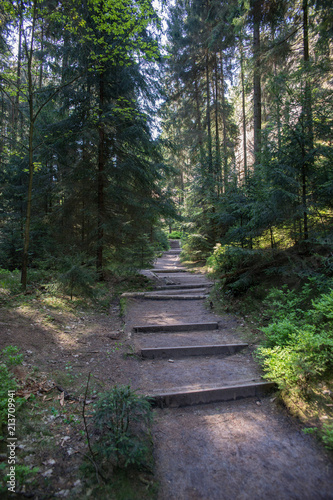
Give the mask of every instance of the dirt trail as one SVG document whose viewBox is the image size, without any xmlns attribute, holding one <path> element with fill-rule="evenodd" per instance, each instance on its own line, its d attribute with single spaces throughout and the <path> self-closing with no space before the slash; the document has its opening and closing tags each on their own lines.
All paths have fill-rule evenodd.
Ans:
<svg viewBox="0 0 333 500">
<path fill-rule="evenodd" d="M 263 499 L 278 500 L 297 499 L 302 500 L 333 499 L 333 466 L 327 455 L 311 436 L 304 435 L 298 423 L 276 404 L 274 397 L 268 396 L 176 408 L 157 409 L 153 433 L 155 444 L 156 475 L 160 485 L 159 500 L 258 500 Z M 143 347 L 159 347 L 214 343 L 242 342 L 238 330 L 240 325 L 236 319 L 230 316 L 221 317 L 206 308 L 203 299 L 167 299 L 159 300 L 149 297 L 129 299 L 126 320 L 126 331 L 135 349 Z M 174 359 L 132 360 L 136 365 L 136 375 L 132 381 L 132 386 L 145 393 L 193 385 L 197 387 L 242 380 L 260 378 L 260 370 L 253 360 L 250 345 L 246 350 L 229 357 L 221 356 Z M 152 333 L 133 333 L 133 327 L 138 325 L 190 323 L 218 321 L 218 329 L 211 331 Z M 195 284 L 202 287 L 208 283 L 204 276 L 180 272 L 160 272 L 158 276 L 161 287 Z M 170 252 L 157 261 L 155 268 L 169 271 L 179 267 L 178 255 Z"/>
</svg>

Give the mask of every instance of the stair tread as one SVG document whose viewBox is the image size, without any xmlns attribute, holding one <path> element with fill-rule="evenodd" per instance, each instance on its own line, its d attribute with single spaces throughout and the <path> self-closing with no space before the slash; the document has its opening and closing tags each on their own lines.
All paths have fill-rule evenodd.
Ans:
<svg viewBox="0 0 333 500">
<path fill-rule="evenodd" d="M 246 387 L 255 385 L 268 386 L 274 386 L 274 383 L 260 379 L 243 379 L 241 380 L 235 380 L 221 384 L 220 385 L 215 383 L 193 384 L 181 386 L 176 386 L 169 389 L 154 389 L 149 391 L 149 395 L 179 394 L 182 393 L 191 393 L 201 391 L 219 390 L 235 388 L 242 387 Z"/>
</svg>

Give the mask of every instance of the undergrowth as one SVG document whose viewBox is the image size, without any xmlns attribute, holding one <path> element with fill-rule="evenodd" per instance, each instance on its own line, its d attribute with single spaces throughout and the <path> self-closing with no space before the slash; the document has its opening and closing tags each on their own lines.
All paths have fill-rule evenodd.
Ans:
<svg viewBox="0 0 333 500">
<path fill-rule="evenodd" d="M 96 443 L 96 448 L 100 456 L 110 459 L 118 467 L 126 467 L 130 465 L 134 465 L 138 467 L 151 468 L 151 453 L 150 424 L 152 420 L 152 411 L 151 406 L 146 397 L 139 395 L 128 386 L 114 386 L 111 390 L 103 394 L 96 405 L 94 417 L 94 424 L 99 433 Z"/>
<path fill-rule="evenodd" d="M 0 352 L 0 440 L 5 439 L 2 435 L 8 416 L 8 391 L 15 391 L 17 388 L 17 382 L 11 370 L 14 366 L 21 364 L 23 359 L 23 355 L 19 353 L 19 349 L 15 346 L 9 345 Z M 16 410 L 18 410 L 25 400 L 22 398 L 16 398 Z"/>
<path fill-rule="evenodd" d="M 248 324 L 255 323 L 257 328 L 256 343 L 260 345 L 256 352 L 256 357 L 262 366 L 265 378 L 276 382 L 283 400 L 289 409 L 301 419 L 305 425 L 309 425 L 328 449 L 333 449 L 333 277 L 333 259 L 331 254 L 321 255 L 308 249 L 303 253 L 298 254 L 295 249 L 276 253 L 265 250 L 252 250 L 230 247 L 222 247 L 218 245 L 208 262 L 214 277 L 217 281 L 211 295 L 216 310 L 238 313 L 246 319 Z"/>
</svg>

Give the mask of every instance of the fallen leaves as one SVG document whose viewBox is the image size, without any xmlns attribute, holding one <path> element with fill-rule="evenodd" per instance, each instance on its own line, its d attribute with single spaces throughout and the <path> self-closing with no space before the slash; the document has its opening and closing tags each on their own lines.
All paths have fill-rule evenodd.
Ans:
<svg viewBox="0 0 333 500">
<path fill-rule="evenodd" d="M 29 399 L 31 395 L 41 395 L 44 393 L 48 393 L 53 390 L 55 386 L 54 382 L 46 379 L 38 380 L 31 377 L 28 377 L 22 384 L 16 392 L 16 396 L 21 397 L 25 399 Z"/>
</svg>

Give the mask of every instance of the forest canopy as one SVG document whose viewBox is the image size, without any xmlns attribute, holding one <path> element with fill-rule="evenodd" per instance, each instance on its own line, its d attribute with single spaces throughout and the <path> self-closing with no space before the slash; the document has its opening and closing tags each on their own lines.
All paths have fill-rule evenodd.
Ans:
<svg viewBox="0 0 333 500">
<path fill-rule="evenodd" d="M 332 153 L 332 47 L 333 19 L 329 2 L 304 0 L 295 2 L 255 0 L 249 2 L 191 1 L 177 0 L 170 9 L 168 28 L 169 44 L 169 57 L 165 75 L 167 82 L 167 99 L 163 112 L 165 137 L 173 140 L 175 146 L 168 159 L 179 166 L 179 176 L 173 181 L 174 196 L 180 203 L 182 213 L 186 216 L 184 230 L 192 234 L 186 245 L 192 255 L 205 260 L 217 243 L 234 245 L 249 249 L 267 245 L 273 248 L 291 246 L 306 242 L 332 243 L 333 158 Z"/>
<path fill-rule="evenodd" d="M 167 170 L 163 164 L 160 146 L 152 135 L 155 105 L 160 91 L 156 74 L 160 51 L 157 35 L 159 20 L 150 2 L 145 0 L 64 1 L 6 1 L 0 6 L 0 47 L 1 67 L 0 82 L 1 120 L 0 179 L 1 187 L 0 210 L 0 266 L 7 269 L 22 269 L 22 284 L 26 288 L 28 264 L 33 267 L 60 267 L 69 256 L 84 263 L 94 260 L 99 277 L 103 278 L 108 269 L 144 267 L 151 260 L 154 248 L 164 238 L 158 229 L 160 218 L 174 215 L 172 204 L 162 193 Z"/>
<path fill-rule="evenodd" d="M 186 236 L 183 247 L 192 260 L 205 260 L 228 245 L 246 250 L 332 243 L 333 156 L 332 151 L 332 45 L 333 23 L 330 1 L 301 0 L 296 2 L 255 0 L 249 2 L 202 0 L 162 2 L 163 23 L 148 0 L 65 0 L 4 0 L 0 8 L 1 105 L 0 184 L 0 268 L 22 270 L 22 285 L 26 287 L 28 266 L 56 267 L 70 256 L 85 263 L 94 261 L 98 276 L 102 279 L 108 270 L 133 269 L 149 265 L 156 249 L 167 245 L 164 229 L 179 230 Z M 157 112 L 162 132 L 156 139 Z"/>
</svg>

